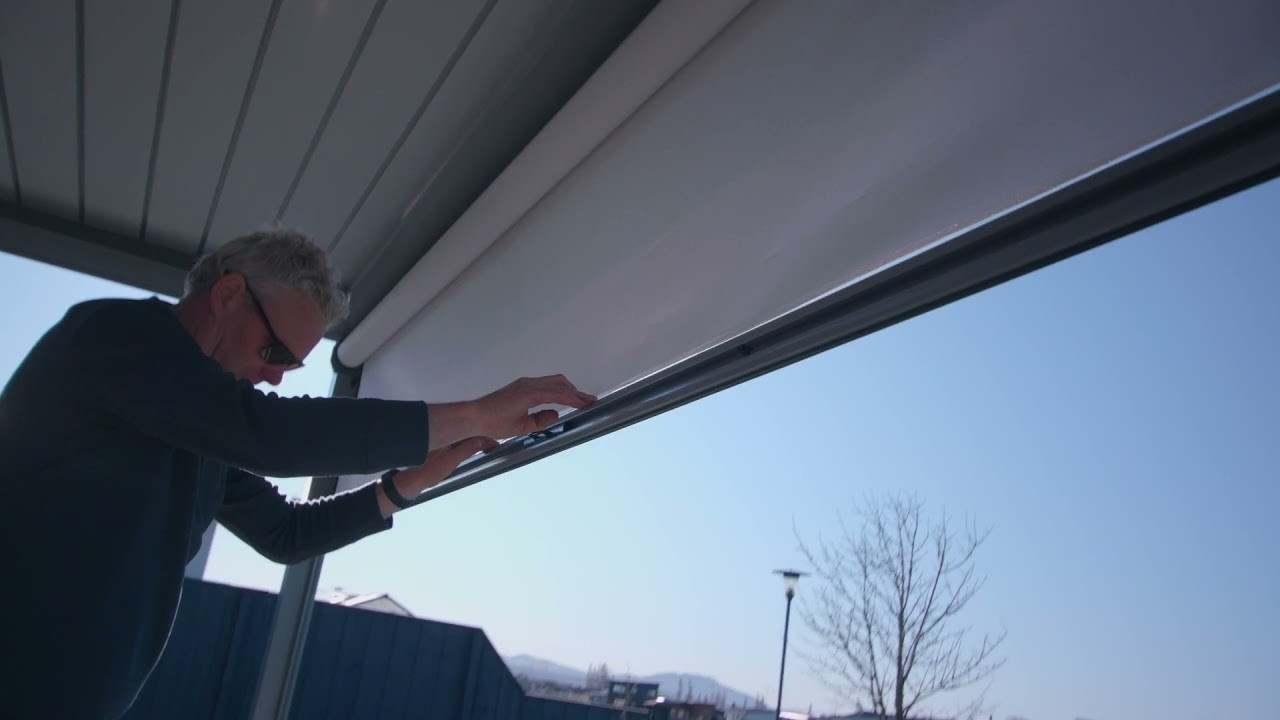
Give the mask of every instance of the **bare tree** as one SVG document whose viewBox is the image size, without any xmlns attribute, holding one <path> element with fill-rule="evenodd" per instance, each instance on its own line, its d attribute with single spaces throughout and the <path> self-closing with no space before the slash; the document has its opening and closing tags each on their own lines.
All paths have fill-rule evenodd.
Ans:
<svg viewBox="0 0 1280 720">
<path fill-rule="evenodd" d="M 611 677 L 610 671 L 606 663 L 602 663 L 599 665 L 589 665 L 586 677 L 586 687 L 589 689 L 595 689 L 607 687 L 610 683 Z"/>
<path fill-rule="evenodd" d="M 991 676 L 1004 662 L 996 655 L 1006 635 L 975 637 L 970 628 L 956 625 L 959 615 L 985 582 L 974 573 L 975 552 L 990 534 L 968 524 L 958 533 L 944 511 L 935 521 L 924 517 L 924 503 L 911 494 L 869 498 L 858 507 L 862 525 L 854 530 L 841 517 L 839 537 L 829 540 L 820 536 L 812 546 L 800 538 L 801 549 L 814 570 L 817 589 L 808 593 L 800 614 L 811 635 L 811 647 L 804 654 L 823 683 L 852 702 L 867 702 L 877 715 L 904 720 L 920 708 L 920 703 L 938 694 L 970 686 Z M 966 709 L 975 716 L 980 701 Z"/>
</svg>

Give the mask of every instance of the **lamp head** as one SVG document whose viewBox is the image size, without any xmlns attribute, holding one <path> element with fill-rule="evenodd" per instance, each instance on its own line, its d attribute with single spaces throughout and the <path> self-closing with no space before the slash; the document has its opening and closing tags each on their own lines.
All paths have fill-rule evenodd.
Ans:
<svg viewBox="0 0 1280 720">
<path fill-rule="evenodd" d="M 783 576 L 786 597 L 789 599 L 794 597 L 799 578 L 808 574 L 797 570 L 774 570 L 775 574 L 779 574 Z"/>
</svg>

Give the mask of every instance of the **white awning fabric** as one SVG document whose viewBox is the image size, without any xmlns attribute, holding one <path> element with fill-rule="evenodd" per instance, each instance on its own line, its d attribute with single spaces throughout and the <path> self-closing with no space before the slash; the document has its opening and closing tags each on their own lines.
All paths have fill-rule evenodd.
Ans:
<svg viewBox="0 0 1280 720">
<path fill-rule="evenodd" d="M 519 376 L 563 372 L 588 391 L 604 394 L 727 340 L 923 249 L 1277 87 L 1280 69 L 1274 29 L 1280 26 L 1280 5 L 1264 0 L 1183 3 L 841 3 L 835 2 L 663 3 L 339 349 L 341 361 L 365 365 L 360 395 L 445 401 L 477 396 Z"/>
</svg>

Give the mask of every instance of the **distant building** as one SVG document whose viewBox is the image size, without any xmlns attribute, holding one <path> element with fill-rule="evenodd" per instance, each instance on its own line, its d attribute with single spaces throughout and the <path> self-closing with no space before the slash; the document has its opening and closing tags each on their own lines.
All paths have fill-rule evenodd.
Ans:
<svg viewBox="0 0 1280 720">
<path fill-rule="evenodd" d="M 659 683 L 638 682 L 629 680 L 610 680 L 605 700 L 608 705 L 624 707 L 644 707 L 648 704 L 656 702 L 659 696 Z"/>
<path fill-rule="evenodd" d="M 712 703 L 678 702 L 668 702 L 658 697 L 658 701 L 653 704 L 649 716 L 650 720 L 724 720 L 727 716 Z"/>
<path fill-rule="evenodd" d="M 407 617 L 415 617 L 411 611 L 385 593 L 357 595 L 348 593 L 339 588 L 331 591 L 324 591 L 317 593 L 316 600 L 321 602 L 348 607 L 379 612 Z"/>
<path fill-rule="evenodd" d="M 827 715 L 813 718 L 813 720 L 888 720 L 889 716 L 880 715 L 871 711 L 859 711 L 850 714 L 832 715 Z M 913 718 L 910 720 L 927 720 L 923 718 Z"/>
<path fill-rule="evenodd" d="M 779 715 L 774 709 L 755 709 L 731 708 L 725 712 L 725 720 L 775 720 Z M 784 720 L 810 720 L 810 716 L 806 714 L 784 711 L 779 716 Z"/>
<path fill-rule="evenodd" d="M 605 705 L 605 697 L 594 693 L 581 687 L 530 677 L 526 675 L 517 675 L 517 680 L 529 695 L 551 700 L 555 700 L 578 704 Z"/>
</svg>

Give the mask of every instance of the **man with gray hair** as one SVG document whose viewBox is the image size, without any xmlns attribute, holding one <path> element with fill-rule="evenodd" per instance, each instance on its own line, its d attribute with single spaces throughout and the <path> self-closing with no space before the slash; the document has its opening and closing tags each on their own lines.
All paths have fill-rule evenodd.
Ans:
<svg viewBox="0 0 1280 720">
<path fill-rule="evenodd" d="M 98 300 L 77 305 L 36 344 L 0 394 L 0 575 L 10 590 L 0 594 L 1 641 L 9 661 L 0 677 L 0 717 L 115 718 L 125 713 L 161 654 L 178 606 L 185 564 L 199 551 L 203 530 L 215 519 L 271 560 L 292 564 L 391 527 L 391 516 L 414 496 L 445 478 L 462 460 L 502 439 L 545 428 L 559 417 L 555 410 L 530 411 L 545 404 L 582 408 L 596 400 L 560 376 L 522 379 L 475 401 L 437 404 L 369 399 L 283 398 L 256 390 L 257 383 L 279 384 L 285 372 L 300 366 L 328 328 L 347 315 L 347 299 L 328 256 L 305 235 L 275 228 L 235 239 L 200 260 L 189 273 L 182 299 L 174 306 L 162 300 Z M 263 478 L 386 472 L 381 479 L 353 491 L 310 502 L 290 502 Z"/>
</svg>

